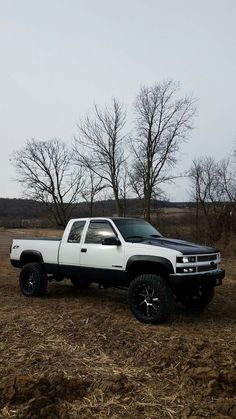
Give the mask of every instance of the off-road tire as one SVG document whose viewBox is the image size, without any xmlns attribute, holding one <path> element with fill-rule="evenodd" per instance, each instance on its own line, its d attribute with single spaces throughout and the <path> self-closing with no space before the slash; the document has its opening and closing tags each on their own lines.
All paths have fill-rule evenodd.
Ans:
<svg viewBox="0 0 236 419">
<path fill-rule="evenodd" d="M 19 281 L 20 289 L 23 295 L 27 297 L 40 297 L 44 295 L 46 290 L 48 281 L 47 280 L 47 276 L 41 264 L 37 263 L 29 263 L 24 265 L 22 269 L 19 277 Z"/>
<path fill-rule="evenodd" d="M 189 310 L 196 311 L 203 311 L 209 304 L 212 300 L 214 296 L 214 291 L 215 293 L 214 287 L 208 286 L 200 286 L 188 292 L 188 293 L 183 296 L 180 296 L 179 299 L 183 306 Z"/>
<path fill-rule="evenodd" d="M 145 323 L 158 324 L 163 323 L 172 317 L 174 305 L 174 301 L 172 291 L 167 283 L 160 275 L 152 274 L 142 274 L 134 279 L 131 283 L 128 290 L 128 301 L 131 311 L 138 320 Z"/>
<path fill-rule="evenodd" d="M 72 285 L 77 289 L 84 289 L 88 288 L 91 284 L 92 282 L 83 278 L 70 278 Z"/>
</svg>

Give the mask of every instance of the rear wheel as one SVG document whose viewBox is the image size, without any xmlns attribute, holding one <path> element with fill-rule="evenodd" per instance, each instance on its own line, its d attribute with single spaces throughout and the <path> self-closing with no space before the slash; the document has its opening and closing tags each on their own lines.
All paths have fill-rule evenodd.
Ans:
<svg viewBox="0 0 236 419">
<path fill-rule="evenodd" d="M 201 311 L 205 309 L 209 304 L 212 300 L 214 296 L 214 287 L 200 285 L 179 298 L 180 301 L 187 309 L 195 311 Z"/>
<path fill-rule="evenodd" d="M 128 292 L 128 300 L 131 311 L 138 320 L 146 323 L 159 324 L 164 322 L 171 317 L 173 311 L 174 303 L 172 291 L 166 282 L 161 276 L 153 274 L 144 274 L 135 278 L 130 284 Z"/>
<path fill-rule="evenodd" d="M 90 286 L 92 282 L 83 278 L 71 278 L 71 282 L 76 289 L 85 289 L 89 287 Z"/>
<path fill-rule="evenodd" d="M 42 265 L 38 263 L 29 263 L 25 265 L 24 265 L 21 271 L 19 278 L 19 283 L 22 294 L 28 297 L 33 296 L 41 296 L 45 293 L 47 286 L 47 276 L 43 269 Z"/>
</svg>

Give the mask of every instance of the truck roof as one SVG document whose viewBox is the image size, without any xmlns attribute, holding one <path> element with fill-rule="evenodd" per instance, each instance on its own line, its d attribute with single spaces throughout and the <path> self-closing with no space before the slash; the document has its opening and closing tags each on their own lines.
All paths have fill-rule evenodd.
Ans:
<svg viewBox="0 0 236 419">
<path fill-rule="evenodd" d="M 143 220 L 143 218 L 141 217 L 122 217 L 105 216 L 101 217 L 83 217 L 71 219 L 70 221 L 83 220 L 113 220 L 111 221 L 120 220 Z"/>
</svg>

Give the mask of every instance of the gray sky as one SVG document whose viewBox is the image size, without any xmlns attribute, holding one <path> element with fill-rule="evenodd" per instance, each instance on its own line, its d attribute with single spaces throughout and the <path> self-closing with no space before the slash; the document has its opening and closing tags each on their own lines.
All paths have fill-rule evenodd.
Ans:
<svg viewBox="0 0 236 419">
<path fill-rule="evenodd" d="M 45 140 L 56 136 L 70 143 L 76 133 L 76 123 L 92 106 L 95 101 L 102 105 L 111 100 L 112 96 L 118 97 L 126 104 L 132 121 L 132 104 L 140 86 L 171 78 L 180 82 L 184 93 L 193 93 L 198 99 L 199 112 L 195 122 L 196 129 L 191 133 L 191 139 L 181 148 L 180 159 L 176 171 L 186 170 L 194 157 L 209 153 L 219 159 L 232 151 L 236 135 L 235 113 L 236 105 L 236 0 L 230 0 L 63 0 L 0 0 L 0 93 L 0 139 L 1 143 L 0 166 L 1 170 L 0 185 L 0 197 L 22 197 L 20 186 L 11 180 L 16 175 L 9 162 L 9 155 L 24 145 L 25 140 L 33 137 Z M 171 200 L 188 200 L 187 183 L 180 180 L 176 185 L 167 188 Z"/>
</svg>

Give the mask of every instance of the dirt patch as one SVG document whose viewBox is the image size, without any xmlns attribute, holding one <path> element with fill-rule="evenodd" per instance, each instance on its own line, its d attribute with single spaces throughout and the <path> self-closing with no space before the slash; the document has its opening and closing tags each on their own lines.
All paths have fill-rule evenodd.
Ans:
<svg viewBox="0 0 236 419">
<path fill-rule="evenodd" d="M 112 289 L 103 290 L 95 286 L 83 291 L 75 290 L 68 281 L 49 285 L 46 297 L 42 299 L 25 298 L 20 294 L 18 284 L 18 271 L 10 266 L 8 256 L 10 240 L 19 232 L 0 230 L 0 418 L 32 418 L 123 418 L 220 418 L 236 418 L 236 283 L 233 277 L 233 267 L 236 261 L 231 260 L 229 266 L 231 274 L 223 286 L 217 289 L 215 298 L 207 310 L 201 314 L 187 312 L 178 304 L 175 309 L 175 318 L 173 322 L 162 326 L 150 326 L 137 322 L 128 309 L 126 293 Z M 228 261 L 224 264 L 227 271 Z"/>
<path fill-rule="evenodd" d="M 62 417 L 66 419 L 70 417 L 70 410 L 69 403 L 73 402 L 73 400 L 81 400 L 88 392 L 90 382 L 85 379 L 71 378 L 68 377 L 64 374 L 60 374 L 52 377 L 42 376 L 38 379 L 29 375 L 17 375 L 3 379 L 0 385 L 1 396 L 0 397 L 0 406 L 2 409 L 2 413 L 6 415 L 12 411 L 17 412 L 17 417 L 24 419 L 33 418 L 43 418 L 47 417 L 58 418 Z"/>
</svg>

